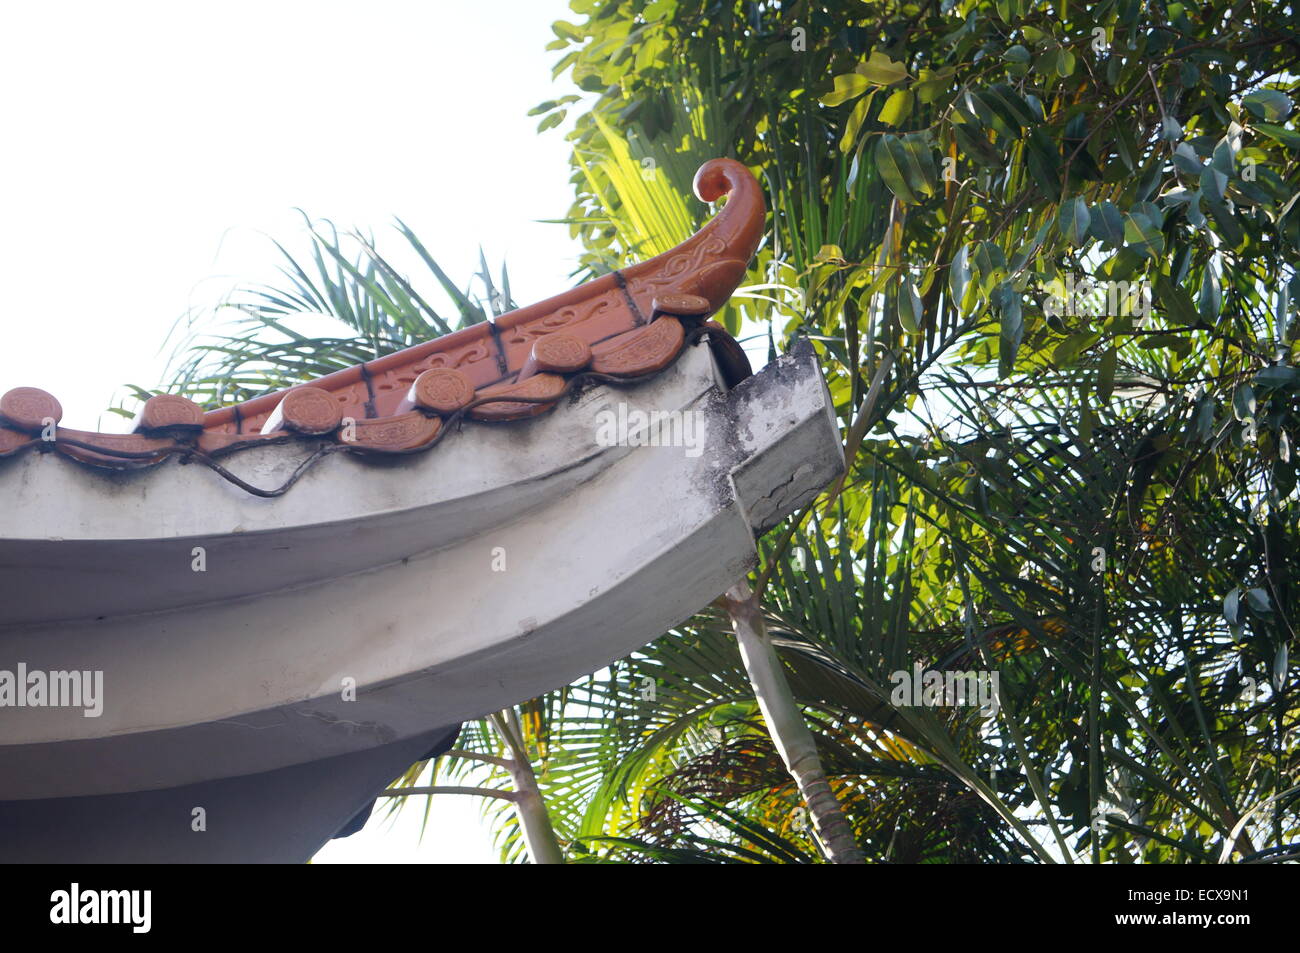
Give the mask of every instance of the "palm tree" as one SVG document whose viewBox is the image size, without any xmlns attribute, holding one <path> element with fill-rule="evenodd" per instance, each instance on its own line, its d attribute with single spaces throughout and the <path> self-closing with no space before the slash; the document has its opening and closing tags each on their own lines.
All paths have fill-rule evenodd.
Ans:
<svg viewBox="0 0 1300 953">
<path fill-rule="evenodd" d="M 1141 12 L 1119 24 L 1111 8 L 965 10 L 959 27 L 937 10 L 825 2 L 796 8 L 739 1 L 702 9 L 631 5 L 632 21 L 601 15 L 560 28 L 561 68 L 597 97 L 572 132 L 578 198 L 568 221 L 583 236 L 593 267 L 635 252 L 618 241 L 683 189 L 696 160 L 723 141 L 767 179 L 772 232 L 726 320 L 732 332 L 765 331 L 770 344 L 802 334 L 818 343 L 845 433 L 847 478 L 785 526 L 754 586 L 773 631 L 802 637 L 775 645 L 859 840 L 873 857 L 894 856 L 897 840 L 872 841 L 869 821 L 828 753 L 844 725 L 811 714 L 826 700 L 802 691 L 795 667 L 802 647 L 859 687 L 842 712 L 936 767 L 995 815 L 1009 853 L 1048 861 L 1289 856 L 1295 836 L 1294 680 L 1287 663 L 1292 630 L 1291 526 L 1280 510 L 1295 488 L 1292 350 L 1300 217 L 1292 212 L 1298 170 L 1282 153 L 1295 145 L 1293 83 L 1275 65 L 1295 57 L 1295 40 L 1281 18 L 1212 5 L 1178 25 L 1188 56 L 1162 49 L 1164 23 Z M 996 720 L 890 705 L 883 678 L 918 661 L 930 666 L 972 665 L 1002 677 Z M 672 745 L 668 723 L 627 742 L 628 776 L 690 786 L 707 762 L 720 778 L 750 777 L 750 748 L 696 753 Z M 1150 287 L 1159 320 L 1052 313 L 1031 292 L 1065 275 Z M 756 832 L 733 817 L 742 790 L 722 784 L 691 802 L 696 815 L 752 845 Z M 1077 70 L 1076 40 L 1098 33 L 1125 39 Z M 680 717 L 731 703 L 721 686 L 705 680 Z M 798 599 L 830 575 L 862 598 Z M 786 573 L 786 549 L 811 539 L 818 555 Z M 1243 172 L 1256 148 L 1279 174 L 1265 182 Z M 807 605 L 808 616 L 774 628 L 789 605 Z M 1231 51 L 1232 69 L 1218 74 L 1213 50 Z M 745 821 L 772 820 L 751 804 Z M 641 838 L 665 860 L 663 841 Z"/>
</svg>

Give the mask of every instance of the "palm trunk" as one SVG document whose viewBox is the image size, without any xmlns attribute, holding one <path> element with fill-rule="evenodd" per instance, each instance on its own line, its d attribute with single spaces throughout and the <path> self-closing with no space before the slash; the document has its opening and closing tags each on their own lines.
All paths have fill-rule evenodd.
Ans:
<svg viewBox="0 0 1300 953">
<path fill-rule="evenodd" d="M 851 828 L 828 782 L 811 733 L 803 719 L 771 642 L 760 610 L 746 582 L 742 579 L 723 597 L 740 648 L 741 656 L 772 740 L 805 801 L 816 832 L 832 863 L 865 864 L 864 855 L 855 842 Z"/>
<path fill-rule="evenodd" d="M 563 864 L 565 860 L 538 785 L 534 771 L 523 742 L 518 719 L 512 708 L 491 716 L 493 725 L 511 753 L 508 766 L 515 788 L 514 802 L 519 815 L 524 839 L 530 856 L 534 864 Z"/>
</svg>

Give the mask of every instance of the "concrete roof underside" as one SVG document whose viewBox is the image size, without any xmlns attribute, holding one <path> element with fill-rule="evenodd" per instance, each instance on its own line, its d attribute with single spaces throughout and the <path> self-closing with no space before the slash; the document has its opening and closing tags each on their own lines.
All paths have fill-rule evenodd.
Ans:
<svg viewBox="0 0 1300 953">
<path fill-rule="evenodd" d="M 326 456 L 279 499 L 254 497 L 205 468 L 171 460 L 148 470 L 104 472 L 43 452 L 0 461 L 0 494 L 6 502 L 0 533 L 0 670 L 103 672 L 104 712 L 90 719 L 80 708 L 30 707 L 0 709 L 0 860 L 305 861 L 411 763 L 450 744 L 459 723 L 552 690 L 634 651 L 706 605 L 754 565 L 756 536 L 805 503 L 843 469 L 838 430 L 812 347 L 805 343 L 730 389 L 709 347 L 695 342 L 653 379 L 577 389 L 554 414 L 508 424 L 467 422 L 434 453 L 390 458 Z M 637 421 L 639 414 L 688 414 L 703 431 L 699 446 L 606 445 L 609 419 Z M 227 465 L 248 483 L 274 486 L 314 451 L 310 439 L 247 449 Z M 194 806 L 207 809 L 206 832 L 190 829 Z"/>
</svg>

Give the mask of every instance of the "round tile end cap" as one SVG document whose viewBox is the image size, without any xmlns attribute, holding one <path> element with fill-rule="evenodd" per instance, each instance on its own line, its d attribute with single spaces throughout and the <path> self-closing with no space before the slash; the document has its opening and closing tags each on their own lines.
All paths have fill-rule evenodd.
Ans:
<svg viewBox="0 0 1300 953">
<path fill-rule="evenodd" d="M 50 422 L 57 424 L 62 418 L 62 408 L 58 400 L 46 391 L 32 387 L 15 387 L 0 396 L 0 416 L 18 429 L 33 433 L 40 433 Z"/>
<path fill-rule="evenodd" d="M 656 296 L 652 301 L 652 307 L 654 311 L 676 316 L 689 317 L 708 315 L 713 309 L 708 299 L 698 295 L 682 293 L 670 293 Z"/>
</svg>

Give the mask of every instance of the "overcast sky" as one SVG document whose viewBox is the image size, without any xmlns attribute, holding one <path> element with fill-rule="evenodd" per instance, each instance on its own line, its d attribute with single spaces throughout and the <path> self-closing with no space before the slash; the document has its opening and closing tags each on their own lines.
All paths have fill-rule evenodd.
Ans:
<svg viewBox="0 0 1300 953">
<path fill-rule="evenodd" d="M 565 144 L 556 130 L 539 136 L 527 109 L 570 88 L 551 85 L 550 22 L 572 16 L 560 0 L 301 2 L 118 2 L 10 5 L 1 35 L 0 266 L 4 267 L 0 391 L 19 385 L 42 387 L 62 400 L 65 426 L 121 431 L 129 425 L 104 412 L 126 384 L 159 385 L 166 355 L 159 350 L 177 317 L 220 299 L 236 282 L 269 278 L 277 261 L 268 237 L 292 244 L 303 232 L 293 209 L 378 231 L 381 245 L 394 215 L 407 220 L 451 276 L 464 281 L 477 268 L 480 243 L 494 266 L 507 259 L 515 300 L 526 304 L 566 289 L 578 253 L 563 227 L 535 222 L 565 215 L 572 197 Z M 375 820 L 360 834 L 327 847 L 318 860 L 494 861 L 476 797 L 437 798 L 424 846 L 417 848 L 421 809 L 414 803 L 393 831 Z"/>
<path fill-rule="evenodd" d="M 122 3 L 25 4 L 8 7 L 0 40 L 0 82 L 4 83 L 0 255 L 5 271 L 0 386 L 37 385 L 61 398 L 67 426 L 93 428 L 124 384 L 157 385 L 165 362 L 159 350 L 178 315 L 220 299 L 236 281 L 269 278 L 277 261 L 268 237 L 290 242 L 303 233 L 295 207 L 346 226 L 375 228 L 382 243 L 394 215 L 407 220 L 454 279 L 465 280 L 477 269 L 480 243 L 494 268 L 507 259 L 515 299 L 526 303 L 564 290 L 577 255 L 564 227 L 535 221 L 564 216 L 572 197 L 565 144 L 556 130 L 540 136 L 526 110 L 560 91 L 551 81 L 550 23 L 569 14 L 560 0 L 293 2 Z M 103 429 L 126 428 L 107 416 Z"/>
</svg>

